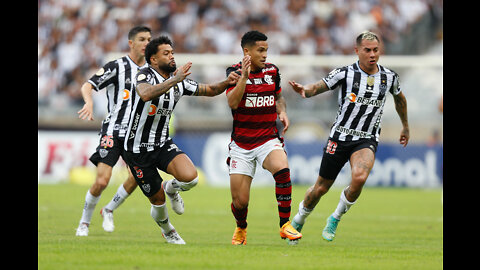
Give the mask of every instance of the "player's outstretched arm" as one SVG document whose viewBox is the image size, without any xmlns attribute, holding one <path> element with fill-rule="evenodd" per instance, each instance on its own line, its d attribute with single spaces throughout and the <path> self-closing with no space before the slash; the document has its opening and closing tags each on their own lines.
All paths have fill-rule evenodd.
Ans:
<svg viewBox="0 0 480 270">
<path fill-rule="evenodd" d="M 77 112 L 79 114 L 79 118 L 83 120 L 87 120 L 92 121 L 94 120 L 93 115 L 93 102 L 92 95 L 93 87 L 90 83 L 86 82 L 82 85 L 81 89 L 81 93 L 85 103 L 82 109 Z"/>
<path fill-rule="evenodd" d="M 193 63 L 189 62 L 188 63 L 178 68 L 174 73 L 174 77 L 171 78 L 161 83 L 154 85 L 147 83 L 143 83 L 139 82 L 136 88 L 136 90 L 142 100 L 142 101 L 146 102 L 162 95 L 170 90 L 173 86 L 182 81 L 189 75 L 192 73 L 189 70 Z"/>
<path fill-rule="evenodd" d="M 405 97 L 403 93 L 400 92 L 398 95 L 394 95 L 395 108 L 401 120 L 403 128 L 402 129 L 400 136 L 399 142 L 405 147 L 407 146 L 409 139 L 410 135 L 409 134 L 409 128 L 407 112 L 407 102 Z"/>
<path fill-rule="evenodd" d="M 297 83 L 293 80 L 291 80 L 288 82 L 294 91 L 298 93 L 303 97 L 301 98 L 308 98 L 317 95 L 326 91 L 330 89 L 328 87 L 323 80 L 321 80 L 315 83 L 306 85 L 305 86 L 301 84 Z"/>
<path fill-rule="evenodd" d="M 214 96 L 219 95 L 219 94 L 224 92 L 230 85 L 234 85 L 237 83 L 241 76 L 235 72 L 231 72 L 227 78 L 223 81 L 217 83 L 209 84 L 199 84 L 198 89 L 195 93 L 195 95 L 200 96 Z"/>
<path fill-rule="evenodd" d="M 251 62 L 250 57 L 251 56 L 247 55 L 242 59 L 242 64 L 241 75 L 237 82 L 235 87 L 231 91 L 227 93 L 227 98 L 229 107 L 234 110 L 237 109 L 242 99 L 250 72 L 250 68 Z M 236 72 L 232 72 L 230 73 L 234 73 Z"/>
</svg>

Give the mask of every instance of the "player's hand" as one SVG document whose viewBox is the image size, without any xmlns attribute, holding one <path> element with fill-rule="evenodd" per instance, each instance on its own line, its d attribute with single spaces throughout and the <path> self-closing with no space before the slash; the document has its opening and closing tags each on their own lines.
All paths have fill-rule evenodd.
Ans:
<svg viewBox="0 0 480 270">
<path fill-rule="evenodd" d="M 287 82 L 291 85 L 291 86 L 295 92 L 299 93 L 302 97 L 302 98 L 306 98 L 305 94 L 305 90 L 303 85 L 295 82 L 296 81 L 291 80 Z"/>
<path fill-rule="evenodd" d="M 189 62 L 184 65 L 178 68 L 177 69 L 174 73 L 175 79 L 178 82 L 180 82 L 184 80 L 187 76 L 191 74 L 191 72 L 189 71 L 193 63 Z"/>
<path fill-rule="evenodd" d="M 86 103 L 83 107 L 82 109 L 77 112 L 79 114 L 79 118 L 83 120 L 93 121 L 94 120 L 93 115 L 93 104 L 88 104 Z"/>
<path fill-rule="evenodd" d="M 241 77 L 240 72 L 237 71 L 239 70 L 235 71 L 230 72 L 230 73 L 227 78 L 227 83 L 230 85 L 235 85 Z"/>
<path fill-rule="evenodd" d="M 289 124 L 289 120 L 287 115 L 286 112 L 281 112 L 278 116 L 280 121 L 281 121 L 284 127 L 282 131 L 281 135 L 284 135 L 287 130 L 288 130 Z"/>
<path fill-rule="evenodd" d="M 409 134 L 409 129 L 407 128 L 403 128 L 401 132 L 399 141 L 402 146 L 403 144 L 403 147 L 406 147 L 408 143 L 410 135 Z"/>
<path fill-rule="evenodd" d="M 242 70 L 241 68 L 242 77 L 248 79 L 250 73 L 251 65 L 251 57 L 249 55 L 245 55 L 243 59 L 242 60 Z"/>
</svg>

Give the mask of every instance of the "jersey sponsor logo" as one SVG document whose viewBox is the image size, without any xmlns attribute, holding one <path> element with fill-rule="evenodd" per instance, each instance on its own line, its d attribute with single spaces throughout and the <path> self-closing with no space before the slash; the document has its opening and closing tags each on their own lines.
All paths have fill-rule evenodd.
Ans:
<svg viewBox="0 0 480 270">
<path fill-rule="evenodd" d="M 150 116 L 154 116 L 156 113 L 157 107 L 155 105 L 151 104 L 149 107 L 148 111 L 148 115 Z"/>
<path fill-rule="evenodd" d="M 369 105 L 377 107 L 381 107 L 383 104 L 383 100 L 372 99 L 363 97 L 356 97 L 358 96 L 354 93 L 350 93 L 347 97 L 349 101 L 353 103 L 357 103 L 363 105 Z"/>
<path fill-rule="evenodd" d="M 357 136 L 361 138 L 371 138 L 372 136 L 370 133 L 362 131 L 346 128 L 342 126 L 338 126 L 334 129 L 338 132 L 343 133 L 348 135 Z"/>
<path fill-rule="evenodd" d="M 268 96 L 262 96 L 258 97 L 254 96 L 247 96 L 246 98 L 245 107 L 254 107 L 258 108 L 263 107 L 269 107 L 274 105 L 275 103 L 275 97 L 272 95 Z"/>
<path fill-rule="evenodd" d="M 128 89 L 124 89 L 123 92 L 123 100 L 128 100 L 130 97 L 130 91 Z"/>
</svg>

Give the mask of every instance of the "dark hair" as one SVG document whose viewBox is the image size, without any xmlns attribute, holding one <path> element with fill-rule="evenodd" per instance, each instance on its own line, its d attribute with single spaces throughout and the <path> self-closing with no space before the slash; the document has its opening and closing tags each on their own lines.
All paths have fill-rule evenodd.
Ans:
<svg viewBox="0 0 480 270">
<path fill-rule="evenodd" d="M 160 37 L 151 40 L 147 45 L 145 49 L 145 58 L 147 63 L 150 64 L 150 57 L 158 52 L 158 46 L 164 44 L 168 44 L 173 47 L 172 41 L 166 36 L 158 36 Z"/>
<path fill-rule="evenodd" d="M 256 41 L 265 41 L 267 40 L 267 36 L 264 34 L 258 31 L 254 30 L 247 32 L 242 36 L 241 43 L 241 47 L 244 48 L 245 46 L 249 46 L 254 45 Z"/>
<path fill-rule="evenodd" d="M 129 40 L 133 40 L 138 33 L 143 32 L 151 32 L 151 29 L 145 26 L 135 26 L 130 30 L 128 34 L 128 38 Z"/>
</svg>

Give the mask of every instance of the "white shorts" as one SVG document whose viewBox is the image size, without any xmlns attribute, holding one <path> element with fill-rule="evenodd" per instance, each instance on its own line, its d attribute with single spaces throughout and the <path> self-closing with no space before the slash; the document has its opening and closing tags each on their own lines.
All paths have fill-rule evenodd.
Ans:
<svg viewBox="0 0 480 270">
<path fill-rule="evenodd" d="M 280 150 L 284 150 L 282 141 L 281 143 L 277 137 L 268 141 L 262 145 L 250 150 L 247 150 L 240 147 L 233 140 L 229 145 L 229 155 L 230 159 L 229 170 L 229 174 L 240 174 L 247 175 L 253 178 L 256 168 L 256 162 L 262 165 L 265 159 L 271 151 L 278 149 Z"/>
</svg>

